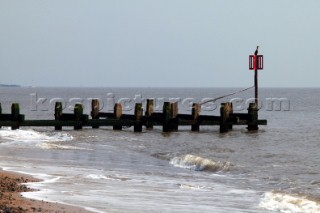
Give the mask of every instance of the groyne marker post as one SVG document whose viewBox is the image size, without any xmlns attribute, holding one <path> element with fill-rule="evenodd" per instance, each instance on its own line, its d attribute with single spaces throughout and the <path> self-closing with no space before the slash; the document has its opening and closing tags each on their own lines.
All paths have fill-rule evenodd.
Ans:
<svg viewBox="0 0 320 213">
<path fill-rule="evenodd" d="M 249 56 L 249 68 L 250 70 L 254 70 L 254 78 L 255 96 L 255 101 L 257 107 L 258 105 L 258 70 L 262 70 L 263 68 L 263 55 L 258 55 L 258 50 L 259 46 L 257 46 L 257 48 L 254 54 Z"/>
</svg>

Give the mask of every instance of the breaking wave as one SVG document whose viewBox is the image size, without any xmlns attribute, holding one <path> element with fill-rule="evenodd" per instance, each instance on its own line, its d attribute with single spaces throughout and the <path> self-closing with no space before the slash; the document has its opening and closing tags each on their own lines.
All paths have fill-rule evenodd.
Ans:
<svg viewBox="0 0 320 213">
<path fill-rule="evenodd" d="M 262 208 L 273 211 L 277 212 L 290 213 L 316 213 L 320 212 L 320 203 L 309 199 L 306 196 L 292 195 L 279 192 L 266 192 L 260 202 L 259 206 Z"/>
<path fill-rule="evenodd" d="M 87 178 L 97 180 L 102 179 L 106 180 L 121 181 L 126 181 L 130 179 L 126 177 L 122 177 L 115 175 L 107 175 L 109 176 L 101 175 L 94 174 L 90 174 L 86 176 Z"/>
<path fill-rule="evenodd" d="M 229 169 L 231 165 L 229 162 L 225 162 L 215 161 L 197 156 L 191 155 L 190 154 L 180 157 L 175 157 L 170 160 L 170 164 L 171 164 L 176 167 L 188 169 L 198 171 L 224 171 L 229 170 Z"/>
<path fill-rule="evenodd" d="M 72 136 L 65 133 L 58 132 L 48 133 L 42 132 L 38 132 L 34 130 L 22 130 L 20 129 L 16 130 L 12 130 L 9 128 L 5 129 L 0 129 L 0 133 L 1 141 L 8 142 L 8 141 L 21 142 L 56 142 L 69 141 L 73 139 L 73 137 Z"/>
</svg>

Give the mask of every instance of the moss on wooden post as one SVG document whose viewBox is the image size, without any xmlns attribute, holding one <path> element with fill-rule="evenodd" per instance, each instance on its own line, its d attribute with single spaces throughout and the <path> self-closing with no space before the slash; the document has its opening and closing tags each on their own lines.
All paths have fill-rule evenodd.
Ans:
<svg viewBox="0 0 320 213">
<path fill-rule="evenodd" d="M 18 103 L 13 103 L 11 107 L 11 119 L 12 121 L 16 121 L 16 124 L 12 125 L 11 128 L 12 130 L 19 129 L 19 122 L 18 124 L 20 112 L 20 108 Z"/>
<path fill-rule="evenodd" d="M 99 100 L 97 99 L 92 99 L 91 106 L 92 110 L 91 111 L 91 115 L 93 120 L 98 119 L 99 119 L 99 111 L 100 107 L 99 104 Z M 99 125 L 92 125 L 92 128 L 99 128 Z"/>
<path fill-rule="evenodd" d="M 146 120 L 146 128 L 149 129 L 153 129 L 153 125 L 148 122 L 148 120 L 152 115 L 154 112 L 154 100 L 152 99 L 147 99 L 146 110 L 145 114 Z"/>
<path fill-rule="evenodd" d="M 229 112 L 229 107 L 227 103 L 222 103 L 220 109 L 220 133 L 224 133 L 228 132 L 229 128 L 228 124 Z"/>
<path fill-rule="evenodd" d="M 193 103 L 192 108 L 192 117 L 194 121 L 194 124 L 192 124 L 191 129 L 191 131 L 199 131 L 200 129 L 198 119 L 199 116 L 201 111 L 201 105 L 198 103 Z"/>
<path fill-rule="evenodd" d="M 75 121 L 74 130 L 77 130 L 82 129 L 82 122 L 83 112 L 83 108 L 82 104 L 76 104 L 74 110 Z"/>
<path fill-rule="evenodd" d="M 120 103 L 116 103 L 114 106 L 114 118 L 117 119 L 121 119 L 122 113 L 122 105 Z M 113 128 L 113 130 L 122 130 L 122 125 L 114 125 Z"/>
<path fill-rule="evenodd" d="M 54 113 L 55 117 L 55 120 L 59 121 L 61 119 L 62 115 L 62 102 L 56 102 L 55 105 L 55 115 Z M 62 126 L 60 125 L 55 125 L 55 130 L 62 130 Z"/>
<path fill-rule="evenodd" d="M 143 112 L 142 103 L 136 103 L 135 108 L 135 117 L 134 132 L 142 132 L 142 124 L 141 119 L 143 115 Z"/>
<path fill-rule="evenodd" d="M 256 103 L 250 103 L 249 105 L 248 112 L 249 118 L 248 123 L 248 127 L 246 128 L 250 131 L 254 131 L 259 129 L 258 126 L 258 107 Z"/>
</svg>

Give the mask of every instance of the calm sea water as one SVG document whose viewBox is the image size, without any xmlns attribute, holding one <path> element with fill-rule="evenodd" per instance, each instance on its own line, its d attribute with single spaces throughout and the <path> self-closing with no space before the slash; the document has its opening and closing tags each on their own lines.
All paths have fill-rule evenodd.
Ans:
<svg viewBox="0 0 320 213">
<path fill-rule="evenodd" d="M 13 131 L 6 127 L 0 128 L 0 165 L 3 169 L 31 174 L 44 180 L 43 182 L 29 184 L 41 191 L 24 193 L 26 197 L 81 206 L 96 212 L 320 212 L 320 133 L 319 129 L 320 107 L 320 89 L 284 89 L 271 88 L 259 90 L 262 104 L 258 118 L 268 120 L 268 126 L 261 126 L 258 132 L 249 133 L 244 126 L 236 126 L 233 131 L 220 135 L 218 127 L 201 127 L 199 134 L 191 132 L 189 127 L 180 128 L 179 132 L 163 134 L 160 127 L 141 133 L 133 133 L 132 127 L 119 132 L 107 127 L 97 129 L 85 128 L 79 132 L 66 127 L 63 131 L 56 131 L 52 128 L 43 127 L 39 128 L 26 127 Z M 157 110 L 161 109 L 163 100 L 178 98 L 181 112 L 190 113 L 188 103 L 193 100 L 199 101 L 205 98 L 215 98 L 238 90 L 238 88 L 71 88 L 0 88 L 0 95 L 3 113 L 9 113 L 12 102 L 20 102 L 21 112 L 29 119 L 53 118 L 54 101 L 59 100 L 64 102 L 65 112 L 72 112 L 72 108 L 76 102 L 83 101 L 86 113 L 90 113 L 90 98 L 99 98 L 104 103 L 103 111 L 111 110 L 114 101 L 125 103 L 127 111 L 133 107 L 133 103 L 143 101 L 143 98 L 157 98 Z M 246 107 L 245 101 L 252 97 L 253 90 L 219 100 L 217 104 L 233 99 L 236 110 L 240 111 Z M 204 114 L 219 114 L 218 108 L 212 111 L 216 105 L 204 105 Z M 283 101 L 281 107 L 279 103 L 271 104 L 271 98 Z"/>
</svg>

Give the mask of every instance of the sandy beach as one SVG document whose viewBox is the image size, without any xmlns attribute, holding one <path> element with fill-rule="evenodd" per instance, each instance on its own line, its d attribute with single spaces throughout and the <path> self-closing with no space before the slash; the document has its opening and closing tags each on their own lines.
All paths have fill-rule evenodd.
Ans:
<svg viewBox="0 0 320 213">
<path fill-rule="evenodd" d="M 40 181 L 30 176 L 1 170 L 0 171 L 0 213 L 10 213 L 17 212 L 21 213 L 26 212 L 32 212 L 61 213 L 65 212 L 72 213 L 72 212 L 77 213 L 85 213 L 90 212 L 82 208 L 65 205 L 57 203 L 52 203 L 48 202 L 29 199 L 22 197 L 21 192 L 33 191 L 29 188 L 27 186 L 23 185 L 23 183 Z"/>
</svg>

